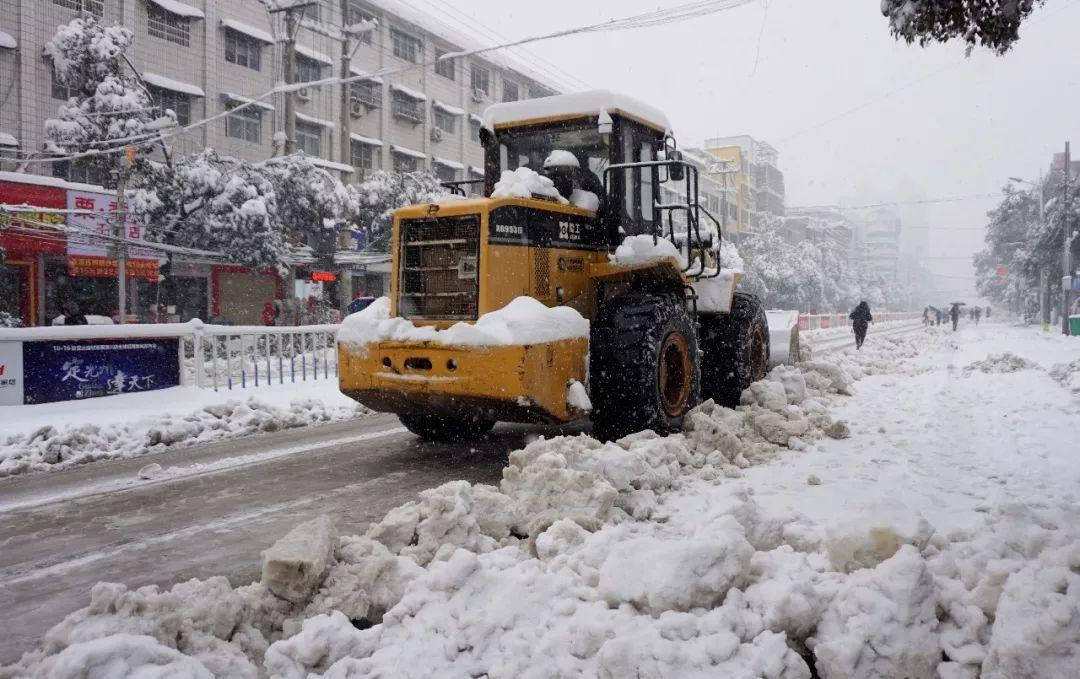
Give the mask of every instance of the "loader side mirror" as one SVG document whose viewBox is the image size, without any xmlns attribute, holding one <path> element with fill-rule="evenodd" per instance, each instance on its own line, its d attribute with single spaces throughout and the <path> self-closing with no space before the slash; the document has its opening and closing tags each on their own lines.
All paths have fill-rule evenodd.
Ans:
<svg viewBox="0 0 1080 679">
<path fill-rule="evenodd" d="M 672 181 L 683 181 L 685 177 L 685 169 L 683 165 L 679 164 L 673 164 L 668 166 L 668 172 L 669 176 Z M 674 161 L 682 161 L 683 156 L 679 150 L 671 149 L 668 153 L 668 159 Z"/>
</svg>

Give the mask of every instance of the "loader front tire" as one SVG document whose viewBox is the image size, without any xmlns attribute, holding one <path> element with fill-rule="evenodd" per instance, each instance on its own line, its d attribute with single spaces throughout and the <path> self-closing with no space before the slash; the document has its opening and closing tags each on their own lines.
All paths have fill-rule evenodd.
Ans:
<svg viewBox="0 0 1080 679">
<path fill-rule="evenodd" d="M 476 440 L 481 438 L 493 428 L 495 422 L 491 420 L 479 420 L 465 416 L 452 418 L 428 414 L 398 414 L 399 420 L 409 431 L 423 439 L 438 442 L 459 442 Z"/>
<path fill-rule="evenodd" d="M 745 293 L 735 292 L 731 312 L 726 315 L 709 315 L 701 317 L 702 375 L 702 399 L 712 399 L 721 406 L 735 408 L 739 403 L 742 392 L 752 383 L 763 378 L 767 375 L 770 348 L 767 316 L 756 297 Z"/>
<path fill-rule="evenodd" d="M 631 293 L 605 303 L 594 326 L 590 349 L 590 379 L 594 436 L 601 440 L 614 440 L 648 428 L 662 434 L 680 429 L 686 413 L 698 403 L 700 371 L 695 324 L 681 296 L 638 293 Z"/>
</svg>

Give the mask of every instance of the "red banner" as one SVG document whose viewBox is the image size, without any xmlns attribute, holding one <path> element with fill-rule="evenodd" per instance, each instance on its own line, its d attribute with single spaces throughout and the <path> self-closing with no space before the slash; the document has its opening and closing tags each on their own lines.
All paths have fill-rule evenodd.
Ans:
<svg viewBox="0 0 1080 679">
<path fill-rule="evenodd" d="M 68 256 L 68 271 L 70 276 L 104 277 L 115 278 L 118 274 L 118 260 L 103 257 L 87 256 Z M 139 259 L 129 259 L 126 263 L 126 274 L 128 278 L 135 278 L 156 281 L 159 274 L 157 260 Z"/>
<path fill-rule="evenodd" d="M 0 229 L 0 244 L 9 249 L 9 256 L 15 252 L 30 253 L 61 254 L 66 251 L 66 238 L 63 232 L 41 226 L 40 222 L 51 224 L 63 224 L 66 216 L 62 213 L 36 212 L 31 208 L 24 212 L 0 214 L 0 227 L 16 227 Z M 11 205 L 29 205 L 46 208 L 57 208 L 62 209 L 66 207 L 66 193 L 64 189 L 51 186 L 43 186 L 30 183 L 0 181 L 0 203 Z"/>
</svg>

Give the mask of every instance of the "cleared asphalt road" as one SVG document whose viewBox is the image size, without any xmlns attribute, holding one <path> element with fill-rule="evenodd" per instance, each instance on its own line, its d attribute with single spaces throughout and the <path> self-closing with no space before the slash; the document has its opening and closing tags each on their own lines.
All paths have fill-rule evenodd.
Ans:
<svg viewBox="0 0 1080 679">
<path fill-rule="evenodd" d="M 415 498 L 417 492 L 453 479 L 497 484 L 509 453 L 537 434 L 575 433 L 582 430 L 501 425 L 483 442 L 463 445 L 426 444 L 404 430 L 393 415 L 380 416 L 176 450 L 143 458 L 94 463 L 60 472 L 0 480 L 0 610 L 6 630 L 0 637 L 0 664 L 10 663 L 38 644 L 44 632 L 67 614 L 88 604 L 90 588 L 99 581 L 121 582 L 132 588 L 154 583 L 165 588 L 187 579 L 226 575 L 234 585 L 245 584 L 259 577 L 260 552 L 298 523 L 326 512 L 334 516 L 342 533 L 360 532 L 395 506 Z M 138 471 L 152 461 L 161 464 L 164 474 L 153 480 L 139 480 Z"/>
</svg>

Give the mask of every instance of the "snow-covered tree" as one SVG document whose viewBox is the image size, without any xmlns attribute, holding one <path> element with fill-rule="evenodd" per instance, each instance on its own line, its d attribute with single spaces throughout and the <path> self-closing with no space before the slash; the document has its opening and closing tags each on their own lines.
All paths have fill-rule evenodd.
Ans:
<svg viewBox="0 0 1080 679">
<path fill-rule="evenodd" d="M 229 261 L 254 267 L 273 267 L 283 272 L 287 269 L 286 258 L 289 251 L 285 231 L 277 219 L 278 205 L 273 185 L 260 168 L 241 160 L 219 156 L 211 149 L 199 154 L 177 160 L 171 166 L 143 161 L 133 173 L 129 207 L 136 220 L 147 226 L 147 239 L 222 253 Z"/>
<path fill-rule="evenodd" d="M 291 240 L 307 244 L 324 263 L 329 264 L 336 249 L 338 235 L 345 223 L 357 217 L 359 202 L 357 192 L 348 190 L 341 181 L 303 155 L 293 155 L 270 159 L 257 167 L 272 184 L 276 196 L 277 210 L 273 217 Z"/>
<path fill-rule="evenodd" d="M 881 0 L 881 11 L 888 18 L 892 35 L 911 43 L 925 45 L 931 42 L 945 42 L 957 38 L 963 39 L 971 47 L 982 45 L 1000 54 L 1006 52 L 1019 37 L 1019 27 L 1037 5 L 1043 4 L 1046 0 Z"/>
<path fill-rule="evenodd" d="M 56 34 L 45 44 L 45 51 L 51 59 L 57 81 L 71 90 L 72 97 L 59 107 L 57 117 L 45 121 L 45 152 L 61 155 L 111 148 L 153 138 L 163 124 L 162 117 L 175 124 L 174 112 L 157 112 L 145 87 L 124 69 L 125 53 L 132 44 L 134 33 L 121 25 L 105 26 L 88 14 L 58 27 Z M 119 155 L 89 156 L 78 161 L 93 181 L 105 182 L 118 163 Z"/>
<path fill-rule="evenodd" d="M 1001 305 L 1013 308 L 1020 307 L 1026 316 L 1033 316 L 1038 306 L 1039 271 L 1044 267 L 1053 272 L 1051 283 L 1060 278 L 1061 229 L 1061 211 L 1054 202 L 1048 203 L 1046 212 L 1047 224 L 1043 224 L 1039 212 L 1037 192 L 1017 189 L 1013 184 L 1004 186 L 1004 196 L 1000 204 L 989 212 L 984 249 L 975 255 L 976 287 L 979 294 Z M 1050 179 L 1044 189 L 1049 190 L 1054 181 Z M 1054 256 L 1054 242 L 1056 242 L 1057 262 Z"/>
<path fill-rule="evenodd" d="M 441 186 L 437 177 L 430 172 L 394 173 L 379 171 L 354 188 L 349 187 L 355 194 L 358 209 L 355 224 L 367 234 L 368 249 L 386 252 L 389 248 L 393 211 L 402 206 L 445 200 L 450 194 L 446 188 Z"/>
</svg>

